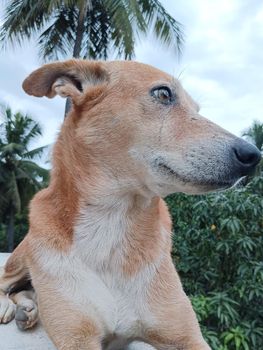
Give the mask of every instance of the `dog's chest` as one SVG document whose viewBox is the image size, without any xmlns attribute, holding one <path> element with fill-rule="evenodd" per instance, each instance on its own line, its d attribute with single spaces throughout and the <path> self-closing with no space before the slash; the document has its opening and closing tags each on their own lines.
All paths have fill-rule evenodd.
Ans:
<svg viewBox="0 0 263 350">
<path fill-rule="evenodd" d="M 147 266 L 138 274 L 132 278 L 126 278 L 116 270 L 115 272 L 106 269 L 100 271 L 96 271 L 86 265 L 86 263 L 80 262 L 77 268 L 78 275 L 74 280 L 74 285 L 71 284 L 70 289 L 75 291 L 70 295 L 74 295 L 74 301 L 87 316 L 91 315 L 105 326 L 106 333 L 113 334 L 128 338 L 142 334 L 143 330 L 143 325 L 147 323 L 148 325 L 154 322 L 153 316 L 151 312 L 147 295 L 147 291 L 151 283 L 155 273 L 155 266 Z"/>
<path fill-rule="evenodd" d="M 76 254 L 80 259 L 83 273 L 94 277 L 92 295 L 90 295 L 90 288 L 82 291 L 87 294 L 87 299 L 92 298 L 92 303 L 95 304 L 110 330 L 118 334 L 132 337 L 133 333 L 138 335 L 141 327 L 145 319 L 149 323 L 152 317 L 147 300 L 147 290 L 152 280 L 155 273 L 155 265 L 146 266 L 134 276 L 130 277 L 124 275 L 122 269 L 124 254 L 126 236 L 129 231 L 129 221 L 123 212 L 106 213 L 102 217 L 101 213 L 92 213 L 92 215 L 84 214 L 75 229 L 74 255 Z"/>
<path fill-rule="evenodd" d="M 83 262 L 94 270 L 104 270 L 109 267 L 113 260 L 118 263 L 118 259 L 121 259 L 123 255 L 123 250 L 125 242 L 125 237 L 129 228 L 129 221 L 125 213 L 125 208 L 122 208 L 115 211 L 96 211 L 96 209 L 83 210 L 82 214 L 74 230 L 74 247 Z"/>
</svg>

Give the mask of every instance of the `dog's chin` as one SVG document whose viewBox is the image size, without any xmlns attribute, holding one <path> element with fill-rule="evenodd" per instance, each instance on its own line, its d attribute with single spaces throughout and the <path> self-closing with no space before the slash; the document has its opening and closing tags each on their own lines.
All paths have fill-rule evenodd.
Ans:
<svg viewBox="0 0 263 350">
<path fill-rule="evenodd" d="M 178 192 L 181 192 L 187 194 L 196 195 L 222 191 L 226 190 L 233 187 L 235 183 L 223 182 L 212 182 L 210 181 L 206 183 L 205 181 L 203 182 L 195 182 L 187 181 L 189 182 L 185 182 L 182 184 L 177 184 L 176 188 L 180 188 Z"/>
<path fill-rule="evenodd" d="M 231 188 L 244 186 L 247 182 L 247 177 L 245 176 L 242 177 L 234 176 L 230 178 L 223 179 L 222 177 L 218 178 L 217 177 L 213 178 L 209 177 L 209 179 L 194 177 L 189 175 L 185 176 L 176 172 L 176 171 L 165 164 L 160 164 L 159 166 L 160 172 L 163 178 L 165 178 L 164 182 L 169 190 L 170 193 L 181 192 L 188 194 L 205 194 L 205 193 L 221 191 Z"/>
<path fill-rule="evenodd" d="M 214 192 L 218 192 L 222 191 L 235 187 L 235 181 L 231 182 L 217 182 L 211 183 L 213 182 L 205 183 L 190 183 L 189 182 L 188 187 L 192 186 L 191 187 L 190 191 L 183 191 L 184 193 L 189 194 L 204 194 Z"/>
</svg>

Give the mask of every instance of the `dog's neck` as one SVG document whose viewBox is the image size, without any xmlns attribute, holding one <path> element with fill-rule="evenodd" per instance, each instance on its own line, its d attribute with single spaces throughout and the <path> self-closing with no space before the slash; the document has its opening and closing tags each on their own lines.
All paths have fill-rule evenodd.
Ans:
<svg viewBox="0 0 263 350">
<path fill-rule="evenodd" d="M 79 255 L 90 263 L 94 258 L 98 259 L 96 266 L 105 266 L 111 262 L 115 265 L 117 261 L 123 265 L 123 269 L 131 273 L 137 267 L 155 259 L 163 243 L 160 234 L 162 230 L 159 210 L 160 198 L 153 195 L 147 190 L 110 175 L 109 169 L 98 168 L 97 164 L 88 153 L 83 154 L 80 149 L 74 149 L 73 138 L 70 134 L 73 128 L 67 128 L 67 133 L 63 132 L 60 136 L 54 150 L 54 167 L 51 177 L 50 192 L 56 217 L 61 221 L 63 227 L 74 246 L 78 246 Z"/>
<path fill-rule="evenodd" d="M 88 266 L 94 266 L 97 270 L 120 269 L 129 275 L 135 273 L 152 261 L 156 260 L 156 256 L 160 256 L 165 239 L 163 235 L 159 209 L 159 198 L 155 198 L 148 202 L 143 201 L 140 197 L 126 196 L 122 198 L 118 197 L 117 201 L 102 205 L 88 204 L 82 207 L 74 229 L 74 246 L 82 260 L 86 262 Z"/>
<path fill-rule="evenodd" d="M 55 146 L 54 153 L 54 164 L 49 191 L 49 199 L 53 204 L 54 211 L 52 215 L 56 216 L 60 222 L 62 235 L 67 235 L 70 249 L 76 248 L 78 256 L 86 262 L 88 266 L 94 265 L 95 269 L 113 268 L 119 265 L 121 271 L 129 275 L 133 274 L 160 256 L 167 237 L 163 233 L 163 226 L 160 211 L 164 212 L 167 217 L 167 211 L 159 197 L 154 196 L 148 189 L 138 185 L 131 174 L 130 180 L 116 173 L 119 169 L 112 169 L 102 162 L 98 163 L 97 159 L 93 156 L 91 146 L 85 150 L 79 146 L 77 138 L 74 134 L 74 127 L 69 125 L 72 122 L 68 119 Z"/>
<path fill-rule="evenodd" d="M 58 193 L 60 198 L 65 198 L 66 204 L 78 201 L 93 205 L 105 207 L 106 204 L 110 207 L 124 198 L 125 202 L 134 202 L 132 206 L 137 204 L 143 207 L 147 207 L 156 195 L 143 185 L 135 174 L 132 174 L 130 169 L 126 170 L 126 164 L 120 163 L 115 165 L 107 163 L 111 150 L 108 154 L 103 153 L 103 156 L 98 155 L 99 145 L 96 140 L 92 143 L 85 144 L 85 142 L 78 137 L 76 125 L 76 121 L 71 114 L 65 120 L 53 152 L 53 167 L 50 184 L 54 193 Z"/>
</svg>

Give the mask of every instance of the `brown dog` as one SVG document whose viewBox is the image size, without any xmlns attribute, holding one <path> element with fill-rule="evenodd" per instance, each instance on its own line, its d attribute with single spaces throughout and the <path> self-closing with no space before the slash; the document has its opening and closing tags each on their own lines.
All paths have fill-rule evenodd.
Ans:
<svg viewBox="0 0 263 350">
<path fill-rule="evenodd" d="M 150 344 L 160 350 L 180 349 L 202 350 L 209 349 L 202 336 L 190 302 L 184 293 L 170 255 L 171 247 L 171 222 L 165 202 L 160 198 L 174 192 L 196 194 L 231 187 L 242 177 L 251 172 L 260 159 L 260 152 L 253 146 L 227 132 L 198 114 L 198 106 L 174 78 L 150 66 L 134 62 L 99 62 L 72 60 L 46 65 L 32 73 L 24 82 L 23 87 L 27 93 L 38 97 L 58 95 L 71 98 L 73 107 L 65 121 L 54 148 L 50 186 L 38 193 L 32 201 L 30 213 L 30 232 L 9 259 L 0 282 L 0 322 L 7 323 L 14 317 L 15 309 L 13 301 L 17 304 L 16 317 L 18 326 L 23 329 L 32 327 L 37 319 L 37 303 L 44 327 L 59 350 L 140 349 L 152 349 L 151 345 L 144 345 L 140 341 Z M 26 290 L 25 285 L 30 279 L 37 295 L 36 303 L 33 290 Z"/>
</svg>

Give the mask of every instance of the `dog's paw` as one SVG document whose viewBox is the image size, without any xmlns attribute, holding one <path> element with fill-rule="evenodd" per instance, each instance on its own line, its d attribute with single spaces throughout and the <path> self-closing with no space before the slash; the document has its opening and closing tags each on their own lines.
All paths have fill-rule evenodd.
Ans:
<svg viewBox="0 0 263 350">
<path fill-rule="evenodd" d="M 5 324 L 9 322 L 14 318 L 15 314 L 15 305 L 12 300 L 11 300 L 6 296 L 0 296 L 0 324 Z"/>
<path fill-rule="evenodd" d="M 31 328 L 37 323 L 38 317 L 38 310 L 37 306 L 34 302 L 30 300 L 25 303 L 17 305 L 16 313 L 15 314 L 15 318 L 17 326 L 20 330 L 25 330 L 29 328 Z"/>
</svg>

